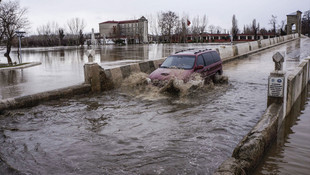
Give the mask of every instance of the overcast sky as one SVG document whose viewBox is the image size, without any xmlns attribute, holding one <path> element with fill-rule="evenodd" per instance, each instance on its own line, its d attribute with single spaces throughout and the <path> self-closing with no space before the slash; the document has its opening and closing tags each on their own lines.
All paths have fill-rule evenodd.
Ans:
<svg viewBox="0 0 310 175">
<path fill-rule="evenodd" d="M 272 14 L 276 16 L 279 24 L 282 20 L 286 20 L 286 15 L 299 10 L 303 12 L 310 9 L 310 0 L 231 0 L 146 0 L 19 0 L 21 7 L 26 7 L 28 10 L 28 18 L 31 23 L 31 30 L 35 33 L 37 27 L 51 21 L 55 21 L 61 26 L 65 26 L 68 20 L 74 17 L 78 17 L 84 19 L 87 25 L 85 32 L 90 32 L 93 27 L 97 33 L 99 30 L 99 23 L 109 20 L 125 20 L 137 18 L 143 16 L 147 17 L 151 15 L 156 16 L 157 12 L 170 10 L 175 12 L 181 16 L 184 14 L 190 15 L 190 20 L 194 17 L 198 15 L 202 17 L 205 13 L 208 18 L 208 25 L 220 26 L 225 29 L 231 29 L 231 23 L 232 15 L 235 14 L 238 21 L 238 26 L 242 31 L 244 24 L 250 24 L 254 17 L 261 26 L 269 29 L 272 27 L 268 24 Z"/>
</svg>

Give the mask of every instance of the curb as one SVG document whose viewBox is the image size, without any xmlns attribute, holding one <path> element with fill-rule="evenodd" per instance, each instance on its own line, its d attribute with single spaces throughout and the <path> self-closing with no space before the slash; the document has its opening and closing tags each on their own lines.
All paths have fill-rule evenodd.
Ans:
<svg viewBox="0 0 310 175">
<path fill-rule="evenodd" d="M 50 91 L 43 92 L 35 94 L 6 99 L 0 100 L 0 115 L 4 110 L 21 108 L 28 107 L 32 107 L 37 105 L 44 101 L 55 100 L 65 97 L 70 97 L 74 95 L 76 95 L 88 93 L 91 91 L 91 86 L 87 84 L 83 84 L 79 85 L 71 86 L 70 87 L 58 89 Z"/>
<path fill-rule="evenodd" d="M 35 66 L 43 64 L 40 62 L 30 62 L 24 65 L 14 67 L 10 67 L 0 68 L 0 72 L 1 71 L 9 70 L 22 69 Z"/>
</svg>

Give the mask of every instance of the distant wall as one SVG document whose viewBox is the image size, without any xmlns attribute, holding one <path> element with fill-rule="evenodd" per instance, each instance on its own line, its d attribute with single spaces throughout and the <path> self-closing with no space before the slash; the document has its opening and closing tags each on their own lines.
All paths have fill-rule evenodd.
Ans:
<svg viewBox="0 0 310 175">
<path fill-rule="evenodd" d="M 242 43 L 230 46 L 222 46 L 218 48 L 221 57 L 224 62 L 232 60 L 238 58 L 238 57 L 253 53 L 281 44 L 292 40 L 298 38 L 298 34 L 293 34 L 289 35 L 272 38 L 255 41 L 244 43 Z"/>
</svg>

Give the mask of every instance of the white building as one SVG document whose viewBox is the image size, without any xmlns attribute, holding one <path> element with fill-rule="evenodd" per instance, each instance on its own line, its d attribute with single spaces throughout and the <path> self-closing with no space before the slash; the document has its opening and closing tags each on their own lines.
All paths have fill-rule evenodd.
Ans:
<svg viewBox="0 0 310 175">
<path fill-rule="evenodd" d="M 116 39 L 120 39 L 125 40 L 129 43 L 133 44 L 134 43 L 148 43 L 148 23 L 147 19 L 143 16 L 141 18 L 136 20 L 116 21 L 108 21 L 100 23 L 99 24 L 99 29 L 101 37 L 111 39 L 111 38 Z"/>
</svg>

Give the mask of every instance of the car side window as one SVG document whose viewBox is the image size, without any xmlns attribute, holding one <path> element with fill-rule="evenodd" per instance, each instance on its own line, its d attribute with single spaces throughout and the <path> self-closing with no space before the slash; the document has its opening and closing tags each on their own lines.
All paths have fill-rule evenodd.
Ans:
<svg viewBox="0 0 310 175">
<path fill-rule="evenodd" d="M 204 65 L 208 66 L 212 64 L 213 64 L 213 57 L 211 53 L 209 52 L 203 54 L 204 60 L 206 64 Z"/>
<path fill-rule="evenodd" d="M 197 59 L 196 65 L 198 66 L 201 65 L 205 66 L 204 60 L 202 55 L 199 55 Z"/>
<path fill-rule="evenodd" d="M 212 56 L 213 56 L 214 62 L 216 62 L 220 61 L 220 57 L 218 53 L 216 52 L 211 52 Z"/>
</svg>

